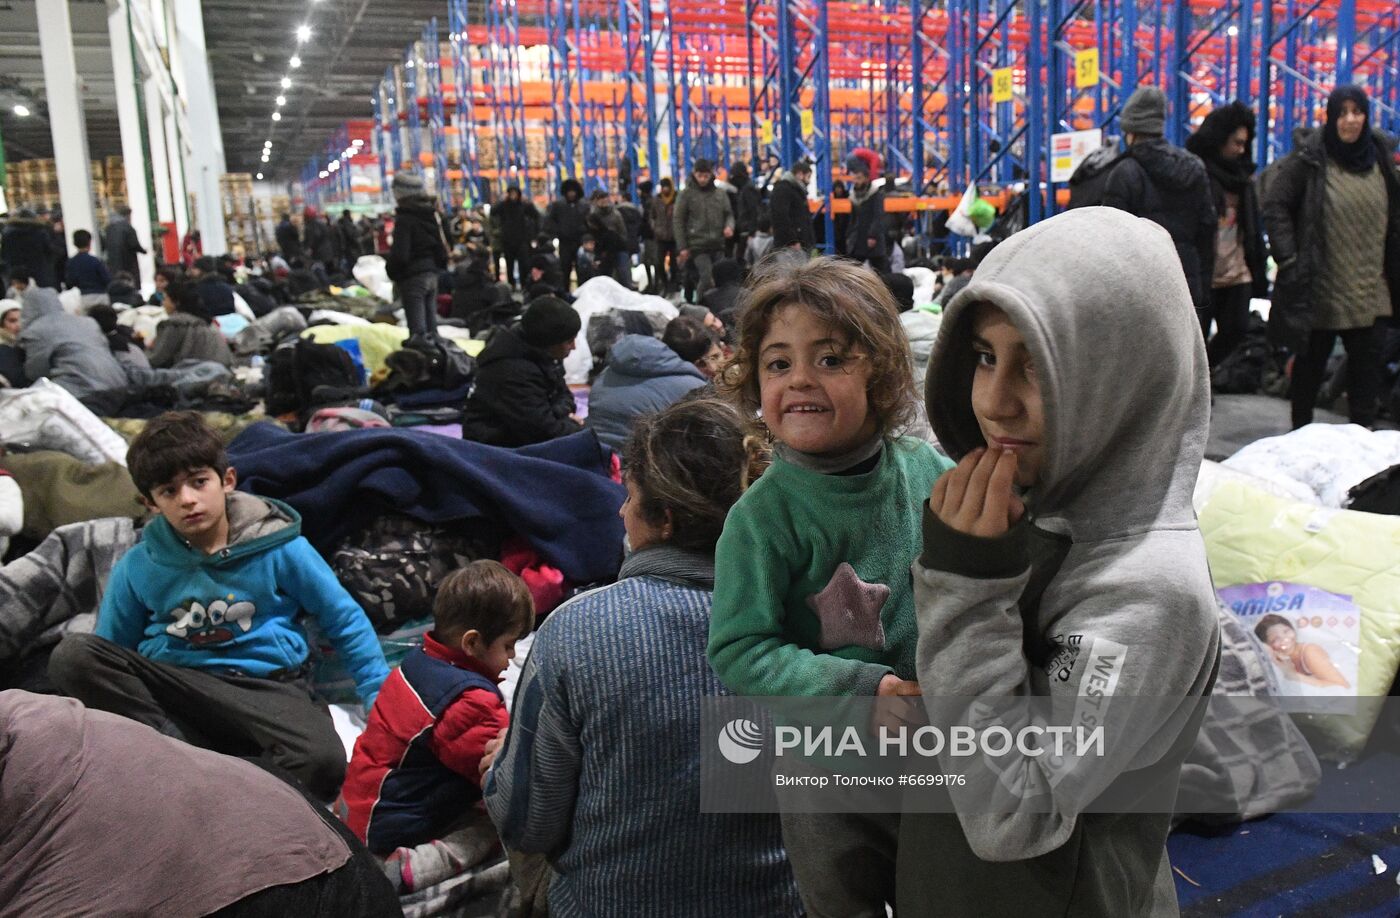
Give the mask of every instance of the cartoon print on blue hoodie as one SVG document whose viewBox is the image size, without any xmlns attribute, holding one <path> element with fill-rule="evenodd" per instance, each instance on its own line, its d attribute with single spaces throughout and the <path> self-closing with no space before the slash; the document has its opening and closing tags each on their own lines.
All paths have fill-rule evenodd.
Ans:
<svg viewBox="0 0 1400 918">
<path fill-rule="evenodd" d="M 389 672 L 380 645 L 366 616 L 300 532 L 302 520 L 295 510 L 278 501 L 235 491 L 228 495 L 229 538 L 227 547 L 208 555 L 190 545 L 160 516 L 144 527 L 142 541 L 123 557 L 114 570 L 100 610 L 96 634 L 158 662 L 216 673 L 266 677 L 300 668 L 309 656 L 309 641 L 295 619 L 304 611 L 313 616 L 346 664 L 367 709 Z"/>
</svg>

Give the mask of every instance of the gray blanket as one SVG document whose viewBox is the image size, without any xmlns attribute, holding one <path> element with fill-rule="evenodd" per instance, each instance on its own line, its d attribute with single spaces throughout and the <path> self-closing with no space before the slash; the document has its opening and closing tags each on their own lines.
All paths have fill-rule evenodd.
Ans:
<svg viewBox="0 0 1400 918">
<path fill-rule="evenodd" d="M 1292 719 L 1272 701 L 1264 665 L 1250 637 L 1227 609 L 1220 605 L 1221 661 L 1211 700 L 1195 746 L 1183 766 L 1176 808 L 1177 818 L 1194 818 L 1213 823 L 1237 822 L 1277 812 L 1310 796 L 1318 785 L 1321 775 L 1318 760 Z"/>
<path fill-rule="evenodd" d="M 90 632 L 95 627 L 96 615 L 114 564 L 138 541 L 131 518 L 110 518 L 66 525 L 55 529 L 36 549 L 0 568 L 0 663 L 15 661 L 43 646 L 56 642 L 68 632 Z"/>
</svg>

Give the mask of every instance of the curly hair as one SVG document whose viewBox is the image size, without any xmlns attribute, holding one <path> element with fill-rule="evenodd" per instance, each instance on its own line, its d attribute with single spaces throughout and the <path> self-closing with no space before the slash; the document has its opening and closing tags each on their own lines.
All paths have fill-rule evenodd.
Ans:
<svg viewBox="0 0 1400 918">
<path fill-rule="evenodd" d="M 881 435 L 890 436 L 907 427 L 915 417 L 917 402 L 908 338 L 899 319 L 899 306 L 877 273 L 849 259 L 824 257 L 804 261 L 783 254 L 766 262 L 747 283 L 737 305 L 736 351 L 731 361 L 716 382 L 717 391 L 734 401 L 749 418 L 755 416 L 761 405 L 759 357 L 763 339 L 775 314 L 786 306 L 799 305 L 815 312 L 846 340 L 848 348 L 866 353 L 872 370 L 867 389 L 868 401 Z"/>
<path fill-rule="evenodd" d="M 1237 100 L 1216 108 L 1207 115 L 1198 129 L 1186 139 L 1184 146 L 1190 152 L 1207 161 L 1219 156 L 1220 150 L 1235 131 L 1243 126 L 1247 131 L 1246 158 L 1255 138 L 1257 121 L 1255 112 L 1242 102 Z"/>
<path fill-rule="evenodd" d="M 629 481 L 641 496 L 640 513 L 652 525 L 662 526 L 669 510 L 673 534 L 668 545 L 712 553 L 730 508 L 766 467 L 769 457 L 762 439 L 748 432 L 743 419 L 729 403 L 710 396 L 684 400 L 637 421 L 624 449 L 623 463 Z"/>
</svg>

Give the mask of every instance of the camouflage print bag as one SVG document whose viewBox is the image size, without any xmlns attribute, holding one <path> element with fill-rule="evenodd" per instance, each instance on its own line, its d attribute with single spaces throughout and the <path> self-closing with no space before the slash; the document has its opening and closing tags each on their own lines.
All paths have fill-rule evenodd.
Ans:
<svg viewBox="0 0 1400 918">
<path fill-rule="evenodd" d="M 430 616 L 438 585 L 447 574 L 474 560 L 499 557 L 499 537 L 491 525 L 479 522 L 450 527 L 430 525 L 400 514 L 386 513 L 373 520 L 363 531 L 351 536 L 333 555 L 332 567 L 341 583 L 362 607 L 378 632 L 385 632 L 408 620 Z"/>
</svg>

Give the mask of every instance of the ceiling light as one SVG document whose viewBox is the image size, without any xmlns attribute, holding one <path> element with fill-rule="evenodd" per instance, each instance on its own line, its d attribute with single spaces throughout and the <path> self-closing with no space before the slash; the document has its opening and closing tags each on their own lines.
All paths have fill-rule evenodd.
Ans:
<svg viewBox="0 0 1400 918">
<path fill-rule="evenodd" d="M 414 60 L 408 60 L 405 65 L 407 69 L 413 69 L 415 65 Z"/>
<path fill-rule="evenodd" d="M 1235 37 L 1239 35 L 1239 30 L 1237 26 L 1232 25 L 1227 28 L 1227 34 L 1231 37 Z"/>
<path fill-rule="evenodd" d="M 272 115 L 273 122 L 280 121 L 282 117 L 280 112 L 275 111 Z"/>
<path fill-rule="evenodd" d="M 256 175 L 256 179 L 259 180 L 263 180 L 264 176 L 263 172 L 258 172 Z"/>
<path fill-rule="evenodd" d="M 270 161 L 270 156 L 265 152 L 261 157 L 261 162 L 266 163 Z"/>
<path fill-rule="evenodd" d="M 286 97 L 283 95 L 278 95 L 275 100 L 277 106 L 281 107 L 286 104 Z"/>
<path fill-rule="evenodd" d="M 288 77 L 283 77 L 280 82 L 281 88 L 285 90 L 290 89 L 292 85 L 292 80 Z"/>
<path fill-rule="evenodd" d="M 319 179 L 325 179 L 330 175 L 326 170 L 322 170 L 319 174 Z"/>
<path fill-rule="evenodd" d="M 264 147 L 269 149 L 273 146 L 272 141 L 269 139 L 265 141 Z"/>
<path fill-rule="evenodd" d="M 364 141 L 361 139 L 356 139 L 351 142 L 354 147 L 359 147 L 363 145 Z"/>
<path fill-rule="evenodd" d="M 26 117 L 30 115 L 30 111 L 24 104 L 15 104 L 13 108 L 13 113 L 19 117 Z"/>
<path fill-rule="evenodd" d="M 299 56 L 293 55 L 290 60 L 289 64 L 291 68 L 296 69 L 301 66 L 301 60 Z"/>
<path fill-rule="evenodd" d="M 299 43 L 303 43 L 309 41 L 312 36 L 312 32 L 310 27 L 307 23 L 297 27 L 296 36 Z"/>
</svg>

